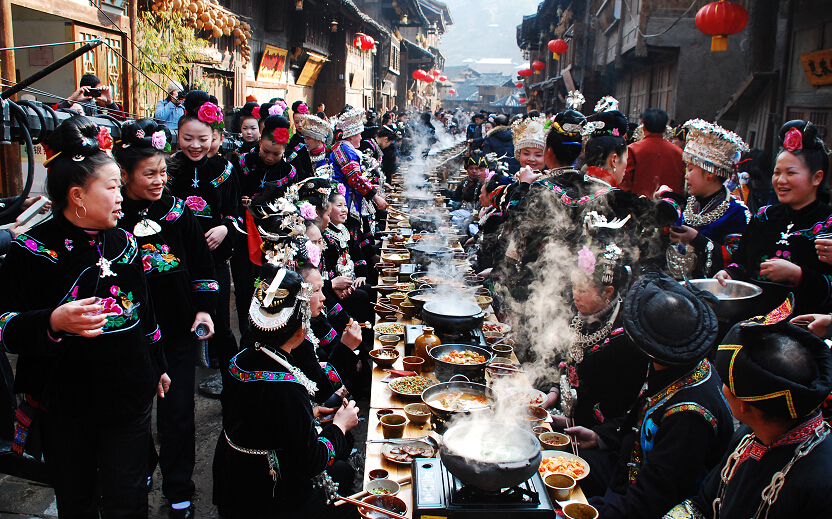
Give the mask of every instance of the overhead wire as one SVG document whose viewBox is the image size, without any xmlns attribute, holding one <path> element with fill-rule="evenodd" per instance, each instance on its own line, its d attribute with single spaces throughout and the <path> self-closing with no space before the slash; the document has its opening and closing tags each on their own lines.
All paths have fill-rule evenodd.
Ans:
<svg viewBox="0 0 832 519">
<path fill-rule="evenodd" d="M 666 33 L 676 25 L 680 21 L 685 17 L 696 4 L 698 0 L 694 0 L 685 12 L 665 29 L 661 32 L 655 34 L 649 35 L 644 34 L 638 24 L 634 25 L 637 31 L 643 38 L 651 38 L 655 37 L 660 36 Z M 633 17 L 633 12 L 629 4 L 628 0 L 623 0 L 628 12 L 631 18 Z"/>
</svg>

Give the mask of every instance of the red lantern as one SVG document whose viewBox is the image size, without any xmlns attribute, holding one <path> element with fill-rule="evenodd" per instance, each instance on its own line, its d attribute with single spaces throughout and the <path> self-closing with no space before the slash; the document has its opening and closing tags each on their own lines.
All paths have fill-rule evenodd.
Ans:
<svg viewBox="0 0 832 519">
<path fill-rule="evenodd" d="M 431 83 L 435 81 L 434 77 L 430 75 L 426 75 L 423 80 L 428 83 Z"/>
<path fill-rule="evenodd" d="M 368 51 L 372 49 L 375 44 L 375 40 L 371 36 L 367 35 L 363 35 L 361 38 L 361 44 L 360 48 L 364 51 Z"/>
<path fill-rule="evenodd" d="M 514 85 L 518 88 L 523 88 L 524 84 L 523 82 L 518 82 Z"/>
<path fill-rule="evenodd" d="M 447 81 L 448 77 L 443 75 L 438 77 L 439 81 L 443 82 Z"/>
<path fill-rule="evenodd" d="M 712 36 L 711 51 L 727 51 L 727 36 L 735 34 L 743 30 L 747 24 L 749 18 L 747 10 L 742 6 L 734 2 L 721 0 L 706 5 L 699 10 L 695 18 L 696 25 L 701 32 Z"/>
<path fill-rule="evenodd" d="M 534 69 L 534 73 L 539 75 L 541 71 L 545 70 L 546 66 L 544 62 L 540 61 L 534 61 L 531 65 L 532 69 Z"/>
<path fill-rule="evenodd" d="M 442 73 L 438 70 L 434 69 L 432 72 L 432 75 L 435 77 L 440 75 Z"/>
<path fill-rule="evenodd" d="M 452 95 L 456 93 L 456 90 L 454 89 L 450 89 L 449 88 L 448 93 Z"/>
<path fill-rule="evenodd" d="M 534 71 L 531 69 L 527 69 L 522 69 L 518 71 L 518 75 L 521 76 L 530 76 L 532 75 Z"/>
<path fill-rule="evenodd" d="M 353 41 L 353 46 L 358 49 L 361 49 L 363 33 L 357 33 L 357 34 Z"/>
<path fill-rule="evenodd" d="M 424 80 L 426 73 L 424 70 L 418 69 L 412 73 L 412 77 L 417 80 Z"/>
<path fill-rule="evenodd" d="M 521 103 L 525 103 L 526 102 L 526 98 L 522 97 L 521 97 L 517 100 Z"/>
<path fill-rule="evenodd" d="M 559 55 L 564 54 L 568 50 L 568 46 L 567 42 L 562 39 L 555 39 L 548 42 L 548 48 L 553 54 L 553 59 L 559 60 Z"/>
</svg>

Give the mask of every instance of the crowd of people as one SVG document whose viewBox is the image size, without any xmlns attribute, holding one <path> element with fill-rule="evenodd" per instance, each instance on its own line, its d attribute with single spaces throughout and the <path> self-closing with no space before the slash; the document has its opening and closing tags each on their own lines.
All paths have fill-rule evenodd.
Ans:
<svg viewBox="0 0 832 519">
<path fill-rule="evenodd" d="M 65 121 L 48 140 L 47 187 L 53 217 L 13 239 L 0 273 L 7 286 L 0 296 L 0 346 L 19 355 L 14 390 L 26 395 L 17 417 L 16 450 L 44 456 L 61 516 L 145 517 L 154 468 L 158 465 L 172 517 L 194 518 L 194 369 L 200 340 L 207 340 L 209 362 L 222 372 L 222 424 L 213 461 L 213 499 L 222 517 L 336 517 L 355 513 L 355 508 L 326 505 L 334 490 L 349 495 L 355 474 L 348 461 L 359 411 L 351 397 L 369 391 L 373 333 L 359 324 L 373 319 L 380 230 L 385 229 L 388 185 L 399 161 L 426 157 L 441 124 L 450 135 L 466 124 L 465 178 L 448 195 L 455 223 L 471 235 L 465 247 L 494 294 L 496 312 L 518 330 L 516 351 L 521 361 L 552 368 L 535 383 L 549 394 L 546 406 L 564 411 L 553 423 L 576 437 L 593 471 L 580 485 L 603 517 L 749 517 L 762 510 L 770 517 L 826 517 L 832 514 L 828 432 L 821 410 L 832 390 L 832 359 L 826 344 L 832 289 L 828 155 L 816 127 L 802 120 L 784 124 L 774 171 L 734 133 L 697 118 L 672 129 L 663 110 L 647 110 L 636 127 L 606 97 L 589 117 L 575 107 L 560 113 L 526 115 L 438 113 L 387 112 L 376 125 L 374 114 L 347 105 L 333 119 L 299 101 L 247 102 L 231 119 L 244 144 L 223 157 L 224 112 L 212 95 L 171 84 L 159 118 L 126 121 L 118 141 L 82 114 Z M 730 329 L 719 326 L 708 295 L 677 281 L 702 277 L 746 281 L 763 288 L 763 297 L 745 321 Z M 568 344 L 542 344 L 533 331 L 540 294 L 571 306 Z M 237 302 L 240 342 L 231 329 L 231 287 Z M 159 452 L 152 441 L 150 414 L 156 396 Z"/>
</svg>

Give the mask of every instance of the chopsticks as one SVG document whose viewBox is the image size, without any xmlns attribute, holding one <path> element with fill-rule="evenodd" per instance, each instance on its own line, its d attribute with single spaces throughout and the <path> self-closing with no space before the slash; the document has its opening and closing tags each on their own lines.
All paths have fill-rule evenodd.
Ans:
<svg viewBox="0 0 832 519">
<path fill-rule="evenodd" d="M 385 509 L 348 497 L 338 496 L 336 493 L 336 497 L 338 497 L 345 502 L 349 503 L 381 513 L 395 519 L 408 519 L 407 517 Z"/>
<path fill-rule="evenodd" d="M 394 481 L 401 486 L 411 483 L 411 477 L 412 476 L 408 475 Z M 347 497 L 351 499 L 360 499 L 369 495 L 370 493 L 366 490 L 352 495 Z M 340 506 L 348 502 L 342 499 L 343 500 L 336 501 L 333 506 Z"/>
<path fill-rule="evenodd" d="M 579 456 L 579 452 L 578 439 L 577 435 L 570 434 L 569 436 L 571 440 L 570 445 L 571 445 L 571 449 L 574 455 Z M 567 424 L 567 428 L 571 428 L 575 426 L 574 418 L 566 417 Z"/>
<path fill-rule="evenodd" d="M 384 303 L 376 302 L 375 305 L 385 310 L 391 311 L 397 313 L 402 313 L 402 312 L 399 308 L 388 305 Z"/>
</svg>

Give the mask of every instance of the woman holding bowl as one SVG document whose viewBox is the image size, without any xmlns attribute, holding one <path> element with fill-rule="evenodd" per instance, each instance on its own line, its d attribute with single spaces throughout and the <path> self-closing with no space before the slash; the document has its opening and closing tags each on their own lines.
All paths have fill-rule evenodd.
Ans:
<svg viewBox="0 0 832 519">
<path fill-rule="evenodd" d="M 829 195 L 825 182 L 828 169 L 828 155 L 816 127 L 810 122 L 795 120 L 785 123 L 779 133 L 783 145 L 777 157 L 772 183 L 780 204 L 762 208 L 751 220 L 728 267 L 716 274 L 715 278 L 724 286 L 729 279 L 748 281 L 763 287 L 763 303 L 755 315 L 764 314 L 784 301 L 789 291 L 795 294 L 795 314 L 821 313 L 828 310 L 832 293 L 832 265 L 823 261 L 827 245 L 815 242 L 817 237 L 832 230 L 832 206 L 828 205 Z"/>
</svg>

